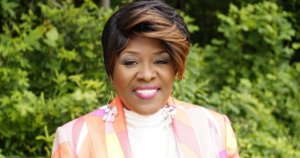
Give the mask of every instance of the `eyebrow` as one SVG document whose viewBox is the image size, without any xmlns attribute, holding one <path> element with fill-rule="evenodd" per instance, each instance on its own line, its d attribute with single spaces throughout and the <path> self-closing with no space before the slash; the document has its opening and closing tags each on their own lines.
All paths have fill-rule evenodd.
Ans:
<svg viewBox="0 0 300 158">
<path fill-rule="evenodd" d="M 127 50 L 129 51 L 123 51 L 119 54 L 121 55 L 126 53 L 127 54 L 139 54 L 139 52 L 135 51 Z M 163 53 L 170 54 L 165 50 L 159 50 L 161 51 L 153 52 L 155 54 L 165 54 Z"/>
</svg>

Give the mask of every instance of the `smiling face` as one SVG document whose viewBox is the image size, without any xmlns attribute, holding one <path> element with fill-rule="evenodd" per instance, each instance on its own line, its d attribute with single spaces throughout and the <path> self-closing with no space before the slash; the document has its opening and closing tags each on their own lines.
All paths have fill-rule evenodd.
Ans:
<svg viewBox="0 0 300 158">
<path fill-rule="evenodd" d="M 114 67 L 112 82 L 115 89 L 117 93 L 121 99 L 125 107 L 126 108 L 140 114 L 145 115 L 153 114 L 162 108 L 166 103 L 171 93 L 174 79 L 175 77 L 175 73 L 170 56 L 164 48 L 162 44 L 159 40 L 145 37 L 137 36 L 133 36 L 129 41 L 127 46 L 120 54 L 116 60 Z"/>
</svg>

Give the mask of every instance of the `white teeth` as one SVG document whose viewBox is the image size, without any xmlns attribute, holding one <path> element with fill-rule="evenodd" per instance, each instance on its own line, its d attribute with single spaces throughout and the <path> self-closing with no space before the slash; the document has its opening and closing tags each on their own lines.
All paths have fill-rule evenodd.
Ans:
<svg viewBox="0 0 300 158">
<path fill-rule="evenodd" d="M 153 94 L 158 90 L 154 89 L 150 89 L 152 90 L 138 90 L 135 92 L 145 95 L 149 95 Z"/>
</svg>

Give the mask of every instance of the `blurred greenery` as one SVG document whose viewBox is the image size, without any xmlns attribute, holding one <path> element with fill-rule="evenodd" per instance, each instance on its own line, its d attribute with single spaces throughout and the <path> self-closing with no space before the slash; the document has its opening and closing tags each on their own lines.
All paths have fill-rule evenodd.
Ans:
<svg viewBox="0 0 300 158">
<path fill-rule="evenodd" d="M 217 4 L 217 1 L 198 1 L 194 0 L 180 5 L 185 12 L 181 12 L 192 34 L 193 40 L 184 79 L 174 84 L 174 95 L 182 100 L 207 107 L 227 114 L 231 119 L 237 136 L 241 157 L 267 157 L 275 158 L 288 157 L 295 158 L 300 157 L 300 68 L 299 59 L 300 37 L 299 32 L 300 24 L 299 19 L 300 13 L 295 6 L 300 6 L 299 2 L 291 0 L 287 1 L 231 1 L 223 1 L 219 6 L 224 9 L 199 16 L 193 13 L 199 12 L 194 7 L 202 9 L 204 4 L 208 5 Z M 106 76 L 102 59 L 101 32 L 105 22 L 116 9 L 103 9 L 98 1 L 87 0 L 83 1 L 29 0 L 20 1 L 2 0 L 0 4 L 0 120 L 0 157 L 49 157 L 51 153 L 52 142 L 56 128 L 66 122 L 105 104 L 109 98 L 110 85 Z M 199 23 L 199 19 L 205 15 L 212 29 L 206 28 Z M 126 1 L 119 0 L 112 3 L 113 8 Z M 217 18 L 209 21 L 213 15 Z M 174 2 L 173 6 L 179 5 Z"/>
</svg>

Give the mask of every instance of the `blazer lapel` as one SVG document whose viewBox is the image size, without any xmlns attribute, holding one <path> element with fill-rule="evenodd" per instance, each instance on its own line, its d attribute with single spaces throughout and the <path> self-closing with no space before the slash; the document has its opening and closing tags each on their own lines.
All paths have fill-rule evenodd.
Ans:
<svg viewBox="0 0 300 158">
<path fill-rule="evenodd" d="M 109 104 L 112 106 L 116 106 L 118 114 L 117 115 L 114 122 L 112 123 L 106 123 L 106 129 L 109 131 L 106 131 L 106 137 L 113 136 L 109 141 L 114 145 L 109 146 L 112 148 L 108 149 L 109 155 L 116 155 L 116 158 L 127 157 L 125 158 L 130 158 L 132 157 L 130 144 L 129 141 L 126 125 L 124 113 L 122 105 L 122 103 L 119 97 L 117 97 Z M 109 143 L 108 140 L 107 143 Z M 115 145 L 116 143 L 117 145 L 117 146 Z M 110 152 L 109 151 L 111 150 L 111 152 Z M 110 156 L 108 157 L 111 158 Z"/>
</svg>

